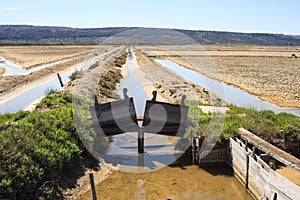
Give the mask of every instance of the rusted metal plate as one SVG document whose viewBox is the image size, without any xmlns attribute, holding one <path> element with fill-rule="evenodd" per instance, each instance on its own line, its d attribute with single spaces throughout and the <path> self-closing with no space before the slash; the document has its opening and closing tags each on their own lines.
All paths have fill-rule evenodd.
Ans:
<svg viewBox="0 0 300 200">
<path fill-rule="evenodd" d="M 138 126 L 136 113 L 134 105 L 133 98 L 128 98 L 130 99 L 125 99 L 107 103 L 101 104 L 97 104 L 93 107 L 92 105 L 91 110 L 91 112 L 96 112 L 91 116 L 96 116 L 97 120 L 93 120 L 97 123 L 98 122 L 103 132 L 106 136 L 109 136 L 127 132 L 135 132 L 137 131 L 139 127 Z"/>
<path fill-rule="evenodd" d="M 144 132 L 153 133 L 164 135 L 169 135 L 174 136 L 182 133 L 183 135 L 186 125 L 186 121 L 188 113 L 188 106 L 177 104 L 173 104 L 162 102 L 153 101 L 147 100 L 146 104 L 143 122 L 142 126 L 144 127 Z"/>
</svg>

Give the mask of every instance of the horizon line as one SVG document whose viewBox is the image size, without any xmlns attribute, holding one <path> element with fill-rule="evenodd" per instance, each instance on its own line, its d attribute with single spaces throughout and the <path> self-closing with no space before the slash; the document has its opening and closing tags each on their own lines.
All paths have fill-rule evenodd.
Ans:
<svg viewBox="0 0 300 200">
<path fill-rule="evenodd" d="M 43 27 L 55 27 L 62 28 L 81 29 L 93 29 L 112 28 L 134 28 L 139 29 L 137 28 L 161 29 L 180 30 L 195 31 L 214 32 L 234 33 L 249 34 L 261 34 L 280 35 L 299 36 L 300 36 L 300 32 L 299 34 L 289 33 L 269 32 L 253 32 L 244 31 L 224 30 L 208 30 L 204 29 L 188 28 L 161 27 L 157 27 L 145 26 L 146 27 L 140 26 L 113 26 L 85 27 L 77 27 L 65 25 L 47 25 L 27 24 L 7 24 L 1 23 L 0 26 L 24 26 Z"/>
</svg>

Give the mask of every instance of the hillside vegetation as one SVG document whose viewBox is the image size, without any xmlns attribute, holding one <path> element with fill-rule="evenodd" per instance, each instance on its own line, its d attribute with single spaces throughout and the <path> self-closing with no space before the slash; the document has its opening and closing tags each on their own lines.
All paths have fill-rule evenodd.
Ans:
<svg viewBox="0 0 300 200">
<path fill-rule="evenodd" d="M 147 28 L 132 28 L 126 27 L 104 28 L 83 28 L 85 29 L 62 27 L 39 26 L 19 25 L 0 25 L 0 44 L 31 43 L 42 43 L 57 44 L 66 43 L 70 44 L 87 43 L 94 43 L 96 44 L 104 42 L 109 43 L 157 43 L 166 43 L 170 44 L 185 43 L 216 44 L 248 44 L 271 45 L 300 45 L 300 36 L 278 34 L 256 33 L 243 33 L 229 32 L 185 30 L 175 29 Z"/>
</svg>

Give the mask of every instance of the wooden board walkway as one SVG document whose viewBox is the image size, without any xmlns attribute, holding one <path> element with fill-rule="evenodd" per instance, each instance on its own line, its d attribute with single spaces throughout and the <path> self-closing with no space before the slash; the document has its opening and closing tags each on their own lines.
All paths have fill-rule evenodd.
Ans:
<svg viewBox="0 0 300 200">
<path fill-rule="evenodd" d="M 259 149 L 267 154 L 272 157 L 286 165 L 298 171 L 300 171 L 300 161 L 299 159 L 280 149 L 262 139 L 250 132 L 242 128 L 240 128 L 239 131 L 239 133 L 243 139 L 248 141 L 251 144 L 258 149 Z"/>
</svg>

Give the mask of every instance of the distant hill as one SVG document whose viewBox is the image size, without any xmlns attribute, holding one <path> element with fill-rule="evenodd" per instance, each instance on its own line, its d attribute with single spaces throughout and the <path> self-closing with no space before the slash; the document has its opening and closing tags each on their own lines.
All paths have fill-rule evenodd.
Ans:
<svg viewBox="0 0 300 200">
<path fill-rule="evenodd" d="M 126 27 L 106 28 L 74 28 L 62 27 L 40 26 L 18 25 L 0 25 L 0 44 L 15 43 L 50 43 L 48 44 L 57 43 L 75 43 L 73 44 L 82 43 L 168 43 L 190 43 L 213 44 L 248 44 L 271 45 L 300 45 L 300 35 L 295 35 L 271 34 L 255 33 L 220 32 L 216 31 L 201 31 L 172 29 L 150 28 L 130 28 Z"/>
</svg>

